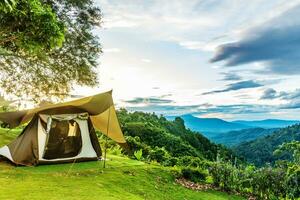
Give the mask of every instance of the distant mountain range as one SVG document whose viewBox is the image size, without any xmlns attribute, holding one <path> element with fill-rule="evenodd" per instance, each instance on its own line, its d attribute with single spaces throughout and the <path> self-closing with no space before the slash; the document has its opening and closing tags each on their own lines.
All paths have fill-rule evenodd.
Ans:
<svg viewBox="0 0 300 200">
<path fill-rule="evenodd" d="M 234 130 L 239 130 L 244 129 L 251 128 L 250 126 L 242 124 L 231 122 L 216 118 L 201 118 L 195 117 L 192 115 L 182 115 L 184 116 L 180 116 L 184 121 L 185 122 L 185 126 L 194 131 L 202 132 L 205 136 L 210 138 L 220 133 L 226 132 Z M 167 117 L 167 119 L 172 120 L 176 117 Z"/>
<path fill-rule="evenodd" d="M 227 121 L 217 118 L 199 118 L 192 115 L 184 115 L 180 116 L 185 122 L 186 127 L 190 128 L 191 130 L 201 132 L 207 137 L 211 139 L 216 138 L 218 134 L 223 133 L 245 129 L 258 128 L 281 128 L 299 123 L 300 123 L 300 121 L 292 120 L 285 120 L 271 119 L 256 121 L 245 121 L 241 120 L 235 121 Z M 172 120 L 176 117 L 172 116 L 165 117 L 169 120 Z"/>
<path fill-rule="evenodd" d="M 281 128 L 285 127 L 299 123 L 300 123 L 300 121 L 292 120 L 285 120 L 271 119 L 267 119 L 265 120 L 252 121 L 248 121 L 242 120 L 232 121 L 233 123 L 237 123 L 253 127 L 268 128 Z"/>
<path fill-rule="evenodd" d="M 190 129 L 201 133 L 211 140 L 216 143 L 223 144 L 227 146 L 236 146 L 244 142 L 255 140 L 255 139 L 270 135 L 275 131 L 282 128 L 300 123 L 300 121 L 292 120 L 285 120 L 271 119 L 251 121 L 238 120 L 236 121 L 226 121 L 221 119 L 215 118 L 199 118 L 192 115 L 183 115 L 179 116 L 185 121 L 185 126 Z M 165 117 L 169 120 L 174 120 L 175 118 L 174 116 Z"/>
</svg>

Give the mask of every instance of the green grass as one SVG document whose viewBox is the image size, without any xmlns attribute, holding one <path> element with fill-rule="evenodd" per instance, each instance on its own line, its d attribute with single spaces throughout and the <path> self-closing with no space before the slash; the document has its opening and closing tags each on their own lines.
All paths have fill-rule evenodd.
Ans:
<svg viewBox="0 0 300 200">
<path fill-rule="evenodd" d="M 21 130 L 22 129 L 12 129 L 0 128 L 0 147 L 1 147 L 9 143 L 20 134 Z"/>
<path fill-rule="evenodd" d="M 25 200 L 44 199 L 54 200 L 59 199 L 101 199 L 108 200 L 131 199 L 135 200 L 142 199 L 169 199 L 171 200 L 176 199 L 181 200 L 185 199 L 210 200 L 239 200 L 243 198 L 216 191 L 195 191 L 187 189 L 175 183 L 174 178 L 168 168 L 165 168 L 158 165 L 148 164 L 123 157 L 109 155 L 107 163 L 107 168 L 103 169 L 102 162 L 85 162 L 72 164 L 44 165 L 33 167 L 16 167 L 8 163 L 0 162 L 0 199 L 21 199 Z M 13 137 L 4 138 L 6 134 L 2 133 L 0 139 L 0 145 L 7 141 L 11 140 Z"/>
</svg>

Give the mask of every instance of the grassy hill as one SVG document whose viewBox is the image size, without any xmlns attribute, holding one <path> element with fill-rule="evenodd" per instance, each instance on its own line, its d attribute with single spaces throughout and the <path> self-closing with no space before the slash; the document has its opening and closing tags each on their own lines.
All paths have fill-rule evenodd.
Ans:
<svg viewBox="0 0 300 200">
<path fill-rule="evenodd" d="M 5 162 L 0 162 L 0 199 L 21 199 L 25 200 L 44 199 L 103 199 L 108 200 L 131 199 L 135 200 L 142 199 L 186 199 L 223 200 L 227 199 L 238 200 L 243 198 L 216 191 L 194 191 L 183 187 L 175 183 L 175 179 L 169 168 L 161 166 L 157 164 L 148 164 L 124 157 L 108 155 L 107 168 L 103 169 L 102 162 L 86 162 L 71 164 L 47 165 L 43 165 L 35 167 L 17 167 Z M 0 146 L 6 144 L 10 141 L 18 134 L 20 130 L 14 130 L 8 133 L 6 129 L 0 129 Z"/>
</svg>

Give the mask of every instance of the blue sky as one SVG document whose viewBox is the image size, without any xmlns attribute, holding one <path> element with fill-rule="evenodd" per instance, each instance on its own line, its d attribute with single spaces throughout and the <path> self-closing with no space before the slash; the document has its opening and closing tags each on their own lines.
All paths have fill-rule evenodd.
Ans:
<svg viewBox="0 0 300 200">
<path fill-rule="evenodd" d="M 217 117 L 229 120 L 240 119 L 262 119 L 269 118 L 292 119 L 300 119 L 300 85 L 300 1 L 268 0 L 255 0 L 251 1 L 237 0 L 172 0 L 98 0 L 97 2 L 103 13 L 103 27 L 94 32 L 99 36 L 103 49 L 103 53 L 100 59 L 99 69 L 100 90 L 113 88 L 115 100 L 119 107 L 125 107 L 131 110 L 138 110 L 167 115 L 180 115 L 190 113 L 202 117 Z M 98 88 L 80 90 L 86 93 L 94 93 Z"/>
</svg>

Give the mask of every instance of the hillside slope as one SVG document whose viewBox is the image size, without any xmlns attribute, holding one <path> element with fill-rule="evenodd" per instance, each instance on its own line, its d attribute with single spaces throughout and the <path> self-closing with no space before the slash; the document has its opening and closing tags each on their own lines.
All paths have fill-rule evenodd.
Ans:
<svg viewBox="0 0 300 200">
<path fill-rule="evenodd" d="M 158 153 L 168 154 L 172 157 L 181 158 L 184 156 L 189 156 L 207 159 L 211 161 L 215 160 L 218 154 L 221 154 L 223 158 L 231 158 L 233 153 L 231 150 L 220 145 L 215 144 L 201 134 L 201 133 L 192 131 L 186 128 L 185 121 L 181 118 L 177 118 L 173 121 L 166 120 L 166 118 L 152 114 L 140 112 L 133 112 L 131 113 L 123 109 L 118 112 L 119 120 L 123 131 L 127 139 L 127 141 L 132 150 L 136 151 L 137 150 L 142 149 L 146 157 L 151 156 L 151 152 L 155 151 Z M 163 161 L 167 159 L 162 158 L 156 161 Z"/>
<path fill-rule="evenodd" d="M 300 141 L 300 126 L 299 124 L 288 127 L 280 129 L 276 131 L 272 134 L 268 136 L 261 138 L 256 139 L 256 140 L 243 143 L 235 147 L 234 150 L 238 155 L 245 157 L 248 161 L 253 163 L 257 165 L 262 165 L 266 163 L 273 163 L 281 157 L 278 158 L 273 155 L 273 151 L 280 145 L 285 142 L 287 142 L 295 140 Z M 283 155 L 285 156 L 281 158 L 287 158 L 289 156 L 287 155 Z"/>
<path fill-rule="evenodd" d="M 181 200 L 182 199 L 225 200 L 229 199 L 236 200 L 244 199 L 244 198 L 215 191 L 194 191 L 183 187 L 175 183 L 175 177 L 171 172 L 171 168 L 166 167 L 156 164 L 149 164 L 123 157 L 112 155 L 108 155 L 107 167 L 104 170 L 102 161 L 94 162 L 86 162 L 71 164 L 43 165 L 35 167 L 17 167 L 0 159 L 0 199 L 7 199 L 11 200 L 18 199 L 28 200 L 51 199 L 79 199 L 94 199 L 117 200 L 122 199 L 126 200 L 159 199 Z M 21 129 L 15 129 L 11 130 L 0 128 L 0 146 L 6 145 L 11 141 L 20 133 Z"/>
<path fill-rule="evenodd" d="M 45 165 L 34 167 L 16 167 L 0 161 L 0 199 L 15 200 L 19 199 L 28 200 L 53 199 L 78 200 L 84 199 L 87 200 L 97 199 L 110 200 L 117 200 L 121 199 L 128 200 L 156 199 L 168 200 L 194 199 L 205 200 L 228 200 L 226 199 L 238 200 L 245 199 L 243 198 L 220 192 L 212 191 L 200 191 L 196 192 L 185 188 L 175 183 L 174 177 L 168 169 L 157 165 L 152 165 L 122 157 L 110 155 L 108 155 L 107 168 L 102 169 L 102 162 L 86 162 L 71 164 Z"/>
<path fill-rule="evenodd" d="M 234 131 L 227 132 L 225 133 L 221 133 L 211 138 L 211 140 L 217 143 L 226 145 L 227 146 L 232 146 L 240 144 L 240 143 L 249 141 L 254 140 L 260 137 L 266 136 L 272 134 L 276 129 L 272 129 L 256 128 L 252 128 L 250 129 L 246 129 Z"/>
</svg>

